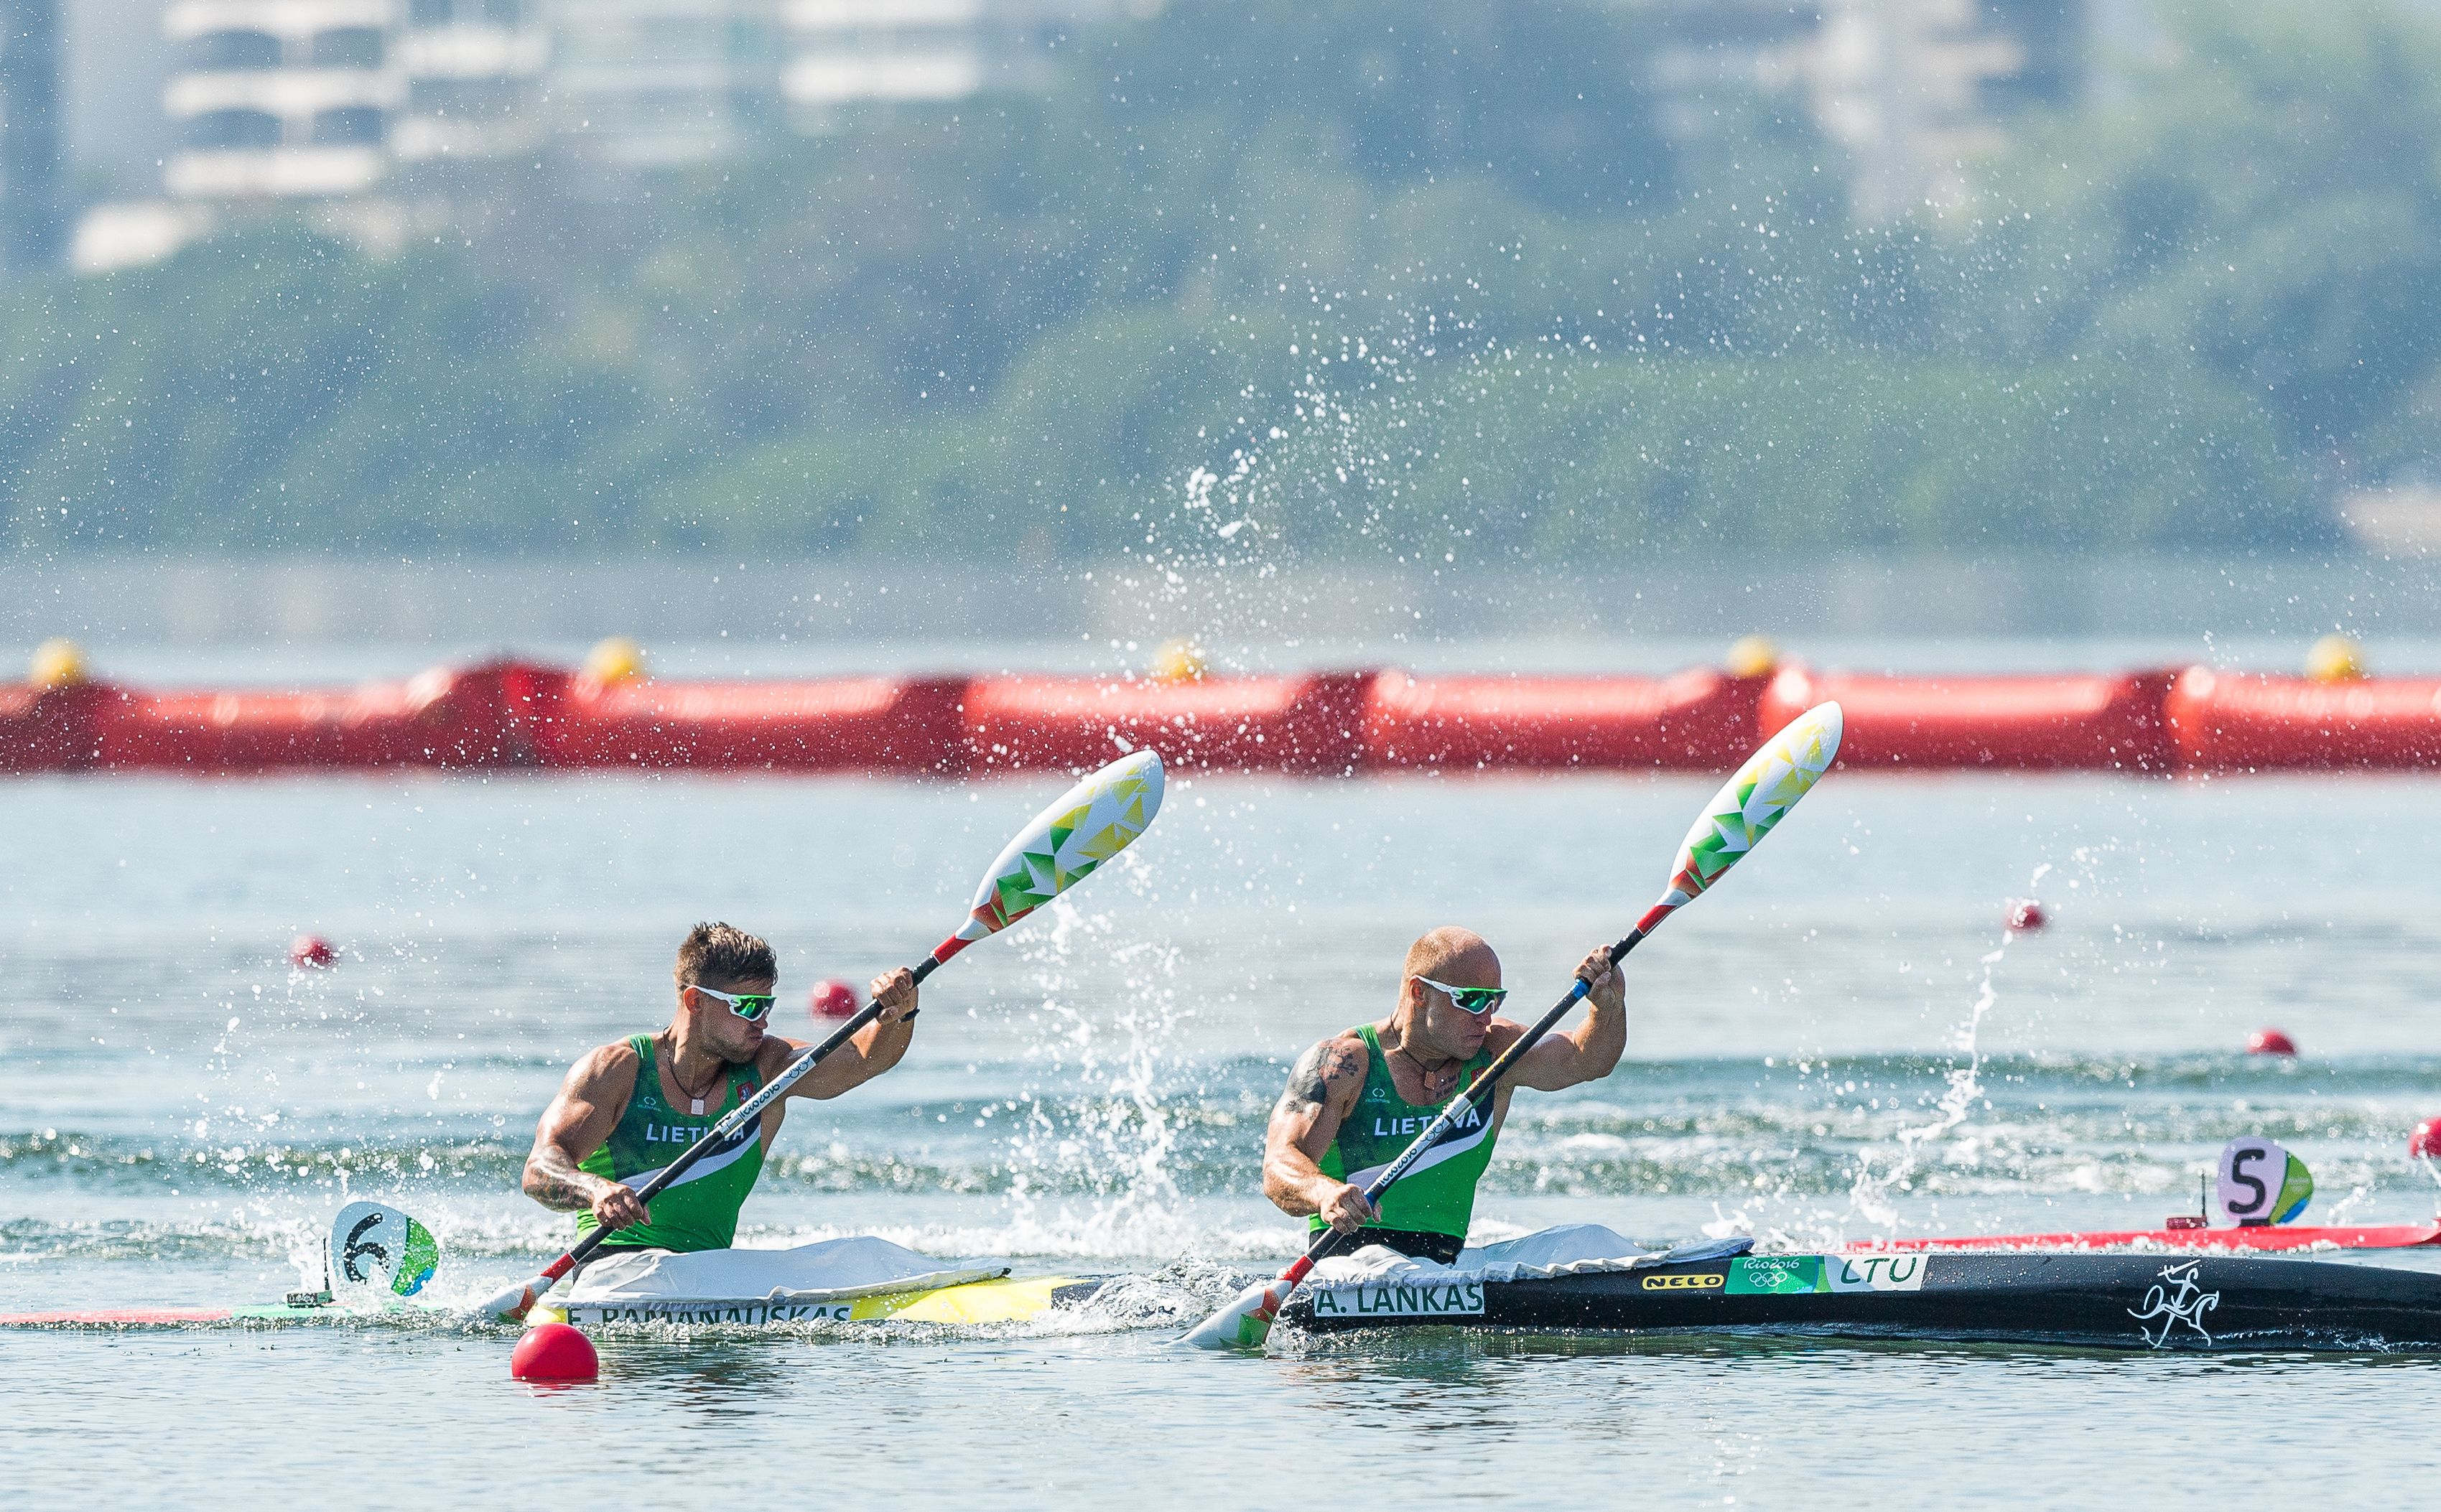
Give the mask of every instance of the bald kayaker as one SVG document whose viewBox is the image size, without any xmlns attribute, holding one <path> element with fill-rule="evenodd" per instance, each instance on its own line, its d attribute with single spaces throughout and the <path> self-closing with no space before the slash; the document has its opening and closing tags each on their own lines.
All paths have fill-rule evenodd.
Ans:
<svg viewBox="0 0 2441 1512">
<path fill-rule="evenodd" d="M 1577 971 L 1590 985 L 1587 1015 L 1572 1031 L 1548 1035 L 1522 1056 L 1497 1088 L 1489 1118 L 1463 1118 L 1383 1195 L 1378 1211 L 1362 1192 L 1481 1071 L 1524 1034 L 1524 1026 L 1495 1014 L 1506 995 L 1500 961 L 1482 936 L 1448 926 L 1421 936 L 1407 950 L 1398 999 L 1388 1017 L 1320 1041 L 1299 1058 L 1269 1120 L 1264 1165 L 1265 1194 L 1285 1212 L 1345 1233 L 1341 1251 L 1370 1243 L 1448 1264 L 1463 1246 L 1476 1191 L 1516 1087 L 1554 1091 L 1603 1077 L 1615 1070 L 1626 1046 L 1622 984 L 1602 945 L 1590 952 Z"/>
<path fill-rule="evenodd" d="M 728 1143 L 710 1152 L 681 1179 L 654 1198 L 649 1215 L 635 1192 L 781 1070 L 805 1046 L 767 1032 L 777 981 L 776 956 L 766 941 L 724 923 L 697 924 L 679 946 L 676 968 L 676 1012 L 668 1027 L 595 1048 L 574 1064 L 542 1118 L 522 1177 L 525 1193 L 551 1209 L 578 1212 L 578 1239 L 601 1225 L 615 1230 L 597 1252 L 647 1249 L 687 1251 L 727 1248 L 790 1098 L 836 1098 L 898 1064 L 911 1041 L 918 994 L 911 972 L 901 968 L 873 981 L 871 992 L 882 1008 L 877 1019 L 823 1060 Z"/>
</svg>

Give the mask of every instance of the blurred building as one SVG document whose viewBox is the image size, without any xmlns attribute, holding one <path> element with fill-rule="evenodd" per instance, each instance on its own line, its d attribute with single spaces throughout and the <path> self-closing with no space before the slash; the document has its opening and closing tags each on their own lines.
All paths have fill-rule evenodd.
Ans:
<svg viewBox="0 0 2441 1512">
<path fill-rule="evenodd" d="M 443 165 L 548 151 L 617 171 L 642 170 L 716 160 L 781 131 L 829 131 L 843 108 L 869 102 L 953 100 L 990 87 L 1033 87 L 1047 75 L 1047 38 L 1080 13 L 1106 9 L 1105 0 L 169 0 L 163 23 L 174 55 L 164 99 L 175 144 L 164 166 L 164 187 L 174 199 L 231 204 L 356 197 L 385 187 L 402 165 Z M 415 173 L 418 189 L 446 188 L 447 174 Z"/>
<path fill-rule="evenodd" d="M 1645 82 L 1653 92 L 1657 123 L 1670 139 L 1682 143 L 1699 140 L 1722 131 L 1725 100 L 1750 97 L 1759 81 L 1772 87 L 1786 87 L 1817 29 L 1817 17 L 1812 5 L 1800 7 L 1784 0 L 1634 0 L 1639 22 L 1655 37 Z"/>
<path fill-rule="evenodd" d="M 173 143 L 160 167 L 167 202 L 106 204 L 80 225 L 73 261 L 89 270 L 163 257 L 225 213 L 273 204 L 316 204 L 364 226 L 443 220 L 485 187 L 487 162 L 573 172 L 615 191 L 630 174 L 722 159 L 783 133 L 826 133 L 871 110 L 1046 85 L 1058 39 L 1069 27 L 1154 0 L 169 0 L 161 16 L 172 57 L 162 99 Z M 1816 121 L 1853 154 L 1856 208 L 1877 219 L 1956 196 L 1968 160 L 1994 145 L 2009 118 L 2029 106 L 2069 101 L 2084 90 L 2088 0 L 1618 0 L 1650 14 L 1659 43 L 1651 62 L 1664 126 L 1678 136 L 1700 135 L 1722 118 L 1720 92 L 1763 81 L 1802 90 Z M 56 44 L 56 0 L 0 0 L 12 29 L 0 58 L 11 207 L 32 205 L 35 170 L 44 137 L 40 57 Z M 11 223 L 7 247 L 29 246 Z"/>
<path fill-rule="evenodd" d="M 403 81 L 389 63 L 392 0 L 172 0 L 164 23 L 177 53 L 164 102 L 178 144 L 165 166 L 165 186 L 173 196 L 235 200 L 353 194 L 373 187 L 387 171 L 387 119 L 403 97 Z"/>
<path fill-rule="evenodd" d="M 1968 163 L 1999 144 L 2010 122 L 2027 109 L 2070 103 L 2087 94 L 2094 3 L 2125 7 L 2142 0 L 1624 0 L 1638 9 L 1656 39 L 1650 64 L 1657 118 L 1673 140 L 1693 142 L 1724 129 L 1726 97 L 1749 95 L 1759 83 L 1769 93 L 1797 95 L 1815 125 L 1851 154 L 1853 202 L 1859 214 L 1872 221 L 1955 200 L 1964 189 Z"/>
<path fill-rule="evenodd" d="M 770 0 L 551 0 L 551 55 L 547 79 L 550 128 L 566 145 L 587 159 L 624 168 L 651 168 L 693 163 L 730 154 L 776 126 L 781 59 Z"/>
<path fill-rule="evenodd" d="M 803 133 L 833 130 L 848 108 L 882 103 L 951 100 L 989 90 L 1030 90 L 1047 84 L 1054 42 L 1064 27 L 1115 9 L 1105 0 L 781 0 L 782 37 L 787 55 L 781 89 L 792 127 Z"/>
<path fill-rule="evenodd" d="M 0 7 L 6 28 L 0 36 L 0 254 L 11 271 L 44 270 L 59 262 L 63 238 L 60 132 L 60 0 L 6 0 Z"/>
<path fill-rule="evenodd" d="M 534 101 L 548 42 L 521 14 L 521 0 L 171 0 L 164 26 L 176 49 L 164 101 L 177 142 L 164 171 L 165 188 L 177 198 L 239 201 L 344 196 L 363 193 L 386 180 L 394 163 L 525 151 L 539 138 Z"/>
<path fill-rule="evenodd" d="M 124 197 L 158 192 L 161 171 L 172 146 L 163 100 L 173 50 L 163 27 L 164 0 L 68 0 L 62 10 L 63 155 L 71 180 L 88 193 Z"/>
<path fill-rule="evenodd" d="M 561 170 L 613 193 L 631 174 L 719 160 L 778 135 L 834 131 L 851 111 L 1043 85 L 1055 38 L 1078 17 L 1106 13 L 1114 0 L 168 0 L 161 21 L 172 51 L 162 100 L 172 144 L 159 169 L 166 201 L 122 200 L 95 207 L 78 224 L 71 261 L 88 272 L 160 260 L 209 228 L 218 217 L 279 204 L 317 207 L 335 227 L 376 240 L 394 239 L 409 225 L 443 225 L 506 180 L 486 164 Z M 58 0 L 0 0 L 0 9 L 55 5 Z M 12 147 L 37 139 L 31 127 L 8 138 Z"/>
<path fill-rule="evenodd" d="M 476 159 L 531 153 L 542 140 L 541 82 L 550 53 L 550 36 L 534 10 L 538 0 L 407 0 L 393 47 L 404 91 L 389 125 L 388 143 L 391 155 L 401 163 Z"/>
<path fill-rule="evenodd" d="M 1970 160 L 1998 146 L 2007 121 L 2027 108 L 2070 103 L 2086 91 L 2089 27 L 2086 0 L 1822 0 L 1819 27 L 1790 61 L 1809 91 L 1816 122 L 1853 154 L 1852 200 L 1859 214 L 1873 221 L 1955 201 L 1964 193 Z"/>
<path fill-rule="evenodd" d="M 1048 81 L 1051 39 L 1066 25 L 1111 9 L 1108 0 L 556 0 L 547 81 L 553 139 L 596 162 L 632 169 L 681 164 L 724 156 L 771 134 L 829 132 L 852 110 L 900 103 L 953 101 L 986 90 L 1040 88 Z"/>
</svg>

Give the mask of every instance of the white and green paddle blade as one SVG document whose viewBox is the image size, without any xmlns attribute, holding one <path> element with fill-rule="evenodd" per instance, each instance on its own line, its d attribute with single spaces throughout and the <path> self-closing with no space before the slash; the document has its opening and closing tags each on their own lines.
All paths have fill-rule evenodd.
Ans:
<svg viewBox="0 0 2441 1512">
<path fill-rule="evenodd" d="M 1265 1344 L 1280 1302 L 1274 1294 L 1290 1288 L 1277 1279 L 1251 1287 L 1176 1342 L 1210 1350 L 1260 1349 Z"/>
<path fill-rule="evenodd" d="M 955 937 L 969 942 L 984 939 L 1022 918 L 1094 871 L 1135 840 L 1157 815 L 1165 791 L 1165 771 L 1158 752 L 1148 748 L 1133 752 L 1088 776 L 1035 819 L 1007 846 L 987 872 L 974 898 L 968 921 Z"/>
<path fill-rule="evenodd" d="M 1699 896 L 1757 844 L 1816 783 L 1835 759 L 1843 729 L 1843 712 L 1837 702 L 1825 702 L 1805 711 L 1761 746 L 1713 797 L 1682 843 L 1663 903 L 1675 907 Z"/>
<path fill-rule="evenodd" d="M 374 1202 L 357 1201 L 343 1208 L 335 1220 L 328 1242 L 328 1272 L 335 1296 L 362 1295 L 376 1289 L 400 1297 L 415 1296 L 436 1272 L 441 1256 L 437 1240 L 424 1224 L 397 1209 Z"/>
</svg>

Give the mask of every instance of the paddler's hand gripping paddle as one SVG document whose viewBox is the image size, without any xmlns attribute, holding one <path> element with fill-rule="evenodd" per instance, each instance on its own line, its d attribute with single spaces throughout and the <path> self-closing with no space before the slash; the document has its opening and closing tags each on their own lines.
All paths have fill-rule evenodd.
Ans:
<svg viewBox="0 0 2441 1512">
<path fill-rule="evenodd" d="M 1763 744 L 1715 795 L 1682 843 L 1665 894 L 1607 954 L 1614 967 L 1667 917 L 1706 891 L 1773 829 L 1834 762 L 1842 732 L 1842 711 L 1835 702 L 1811 708 Z M 1178 1341 L 1212 1349 L 1262 1346 L 1280 1306 L 1342 1235 L 1327 1228 L 1275 1281 L 1249 1289 Z M 1561 999 L 1497 1058 L 1413 1141 L 1363 1192 L 1373 1204 L 1472 1107 L 1487 1108 L 1500 1080 L 1590 989 L 1581 977 Z"/>
<path fill-rule="evenodd" d="M 1112 764 L 1077 783 L 1012 839 L 984 876 L 966 922 L 913 968 L 918 983 L 969 945 L 1004 929 L 1091 873 L 1138 837 L 1157 815 L 1165 790 L 1164 767 L 1157 752 L 1146 747 Z M 644 1203 L 684 1177 L 702 1158 L 747 1126 L 812 1069 L 877 1017 L 881 1004 L 870 1003 L 819 1044 L 805 1049 L 755 1095 L 729 1113 L 636 1193 Z M 520 1321 L 550 1287 L 593 1252 L 613 1231 L 598 1228 L 532 1279 L 507 1290 L 483 1305 L 489 1314 Z"/>
</svg>

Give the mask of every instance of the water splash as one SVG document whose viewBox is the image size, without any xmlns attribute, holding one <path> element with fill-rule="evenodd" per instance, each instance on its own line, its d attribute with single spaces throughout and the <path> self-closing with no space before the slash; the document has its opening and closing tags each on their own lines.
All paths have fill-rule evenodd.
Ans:
<svg viewBox="0 0 2441 1512">
<path fill-rule="evenodd" d="M 1872 1150 L 1862 1152 L 1851 1191 L 1851 1210 L 1877 1228 L 1894 1232 L 1901 1220 L 1891 1194 L 1913 1190 L 1915 1178 L 1934 1145 L 1968 1121 L 1977 1103 L 1984 1098 L 1980 1031 L 1986 1015 L 1998 1004 L 1996 975 L 2016 931 L 2004 927 L 1998 945 L 1979 959 L 1982 969 L 1977 994 L 1965 1019 L 1953 1031 L 1952 1053 L 1965 1057 L 1964 1065 L 1953 1065 L 1944 1075 L 1944 1089 L 1934 1105 L 1935 1116 L 1930 1122 L 1899 1129 L 1895 1135 L 1897 1155 L 1887 1175 L 1875 1175 Z M 1973 1166 L 1980 1158 L 1980 1143 L 1970 1138 L 1961 1142 L 1950 1157 L 1952 1163 Z M 2026 895 L 2032 897 L 2052 865 L 2037 865 L 2027 883 Z"/>
<path fill-rule="evenodd" d="M 1064 895 L 1050 905 L 1051 927 L 1022 946 L 1040 999 L 1026 1017 L 1043 1031 L 1032 1036 L 1024 1055 L 1040 1070 L 1012 1101 L 1024 1108 L 1007 1147 L 1010 1171 L 1008 1249 L 1032 1253 L 1130 1255 L 1174 1252 L 1192 1233 L 1170 1164 L 1178 1149 L 1179 1128 L 1163 1098 L 1177 1031 L 1189 1014 L 1179 1002 L 1177 946 L 1150 940 L 1113 944 L 1113 922 L 1107 913 L 1087 913 Z M 1071 963 L 1081 951 L 1122 969 L 1123 1005 L 1107 1025 L 1098 1024 L 1072 1002 L 1078 984 Z M 1149 873 L 1133 853 L 1124 853 L 1116 868 L 1123 884 L 1141 896 L 1149 892 Z M 1080 1179 L 1093 1197 L 1081 1211 L 1070 1200 L 1052 1200 L 1046 1187 L 1076 1188 Z M 1060 1099 L 1042 1087 L 1047 1080 L 1070 1080 L 1083 1095 Z"/>
</svg>

